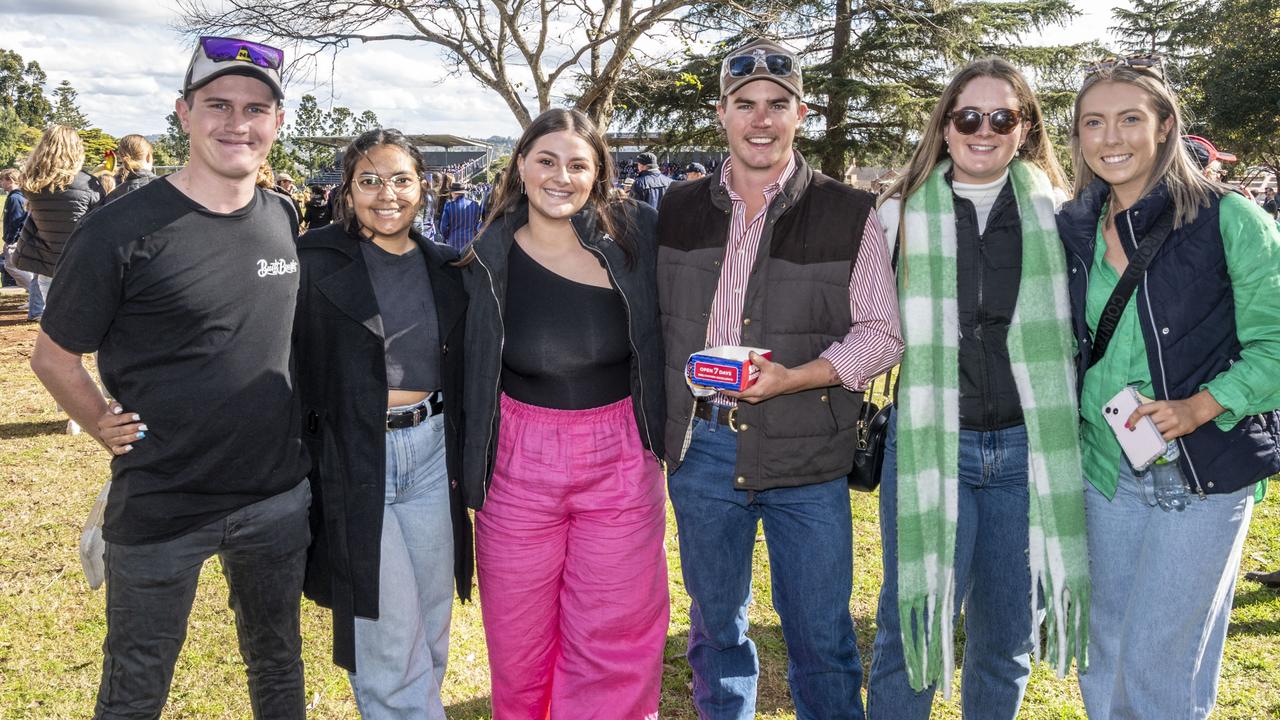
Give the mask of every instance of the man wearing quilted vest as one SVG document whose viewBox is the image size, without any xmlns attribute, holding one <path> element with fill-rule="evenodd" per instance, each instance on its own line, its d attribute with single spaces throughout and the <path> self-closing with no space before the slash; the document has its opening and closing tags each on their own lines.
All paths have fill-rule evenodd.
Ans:
<svg viewBox="0 0 1280 720">
<path fill-rule="evenodd" d="M 758 663 L 755 646 L 746 635 L 756 529 L 763 523 L 771 567 L 772 595 L 789 653 L 788 677 L 798 719 L 863 719 L 860 660 L 849 610 L 852 579 L 852 538 L 847 476 L 852 465 L 857 418 L 867 381 L 898 362 L 902 349 L 896 299 L 885 241 L 870 196 L 814 171 L 791 146 L 806 113 L 800 64 L 793 52 L 770 40 L 753 40 L 730 52 L 722 64 L 718 110 L 731 156 L 715 174 L 670 188 L 660 208 L 658 282 L 664 334 L 668 417 L 665 430 L 670 497 L 676 512 L 683 577 L 692 601 L 688 653 L 699 716 L 716 720 L 754 717 Z M 752 355 L 759 379 L 747 390 L 695 398 L 684 378 L 690 354 L 721 345 L 765 348 L 772 358 Z"/>
</svg>

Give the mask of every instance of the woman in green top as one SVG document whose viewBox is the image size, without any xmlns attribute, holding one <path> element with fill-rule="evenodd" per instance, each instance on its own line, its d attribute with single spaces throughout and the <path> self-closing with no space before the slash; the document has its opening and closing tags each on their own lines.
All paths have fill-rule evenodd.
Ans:
<svg viewBox="0 0 1280 720">
<path fill-rule="evenodd" d="M 1275 224 L 1252 202 L 1200 174 L 1180 141 L 1182 125 L 1178 101 L 1164 81 L 1159 57 L 1137 56 L 1091 65 L 1076 101 L 1072 137 L 1077 197 L 1059 211 L 1059 232 L 1067 249 L 1071 300 L 1077 345 L 1092 600 L 1087 674 L 1081 674 L 1081 689 L 1090 718 L 1204 718 L 1213 707 L 1236 574 L 1252 508 L 1254 483 L 1280 470 L 1280 314 L 1280 237 Z M 1103 406 L 1128 385 L 1151 400 L 1125 419 L 1126 433 L 1148 417 L 1170 445 L 1161 461 L 1139 472 L 1130 465 L 1103 414 Z M 1094 344 L 1103 310 L 1139 246 L 1161 242 L 1119 315 L 1109 345 Z"/>
</svg>

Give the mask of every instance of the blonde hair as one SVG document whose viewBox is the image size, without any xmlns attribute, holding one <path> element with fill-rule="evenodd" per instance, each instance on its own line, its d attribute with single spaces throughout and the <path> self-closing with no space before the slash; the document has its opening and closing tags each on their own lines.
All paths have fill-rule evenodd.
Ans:
<svg viewBox="0 0 1280 720">
<path fill-rule="evenodd" d="M 122 177 L 137 173 L 145 169 L 149 169 L 153 162 L 153 145 L 144 137 L 137 134 L 130 134 L 121 138 L 118 142 L 116 154 L 117 160 L 117 173 Z"/>
<path fill-rule="evenodd" d="M 1079 127 L 1082 102 L 1088 91 L 1098 84 L 1105 82 L 1126 84 L 1134 87 L 1135 91 L 1145 93 L 1161 124 L 1172 118 L 1171 126 L 1165 139 L 1158 147 L 1153 168 L 1140 197 L 1144 197 L 1163 180 L 1174 207 L 1175 229 L 1194 221 L 1201 207 L 1210 207 L 1211 199 L 1232 191 L 1228 186 L 1206 178 L 1184 147 L 1180 137 L 1184 134 L 1182 112 L 1176 97 L 1156 71 L 1117 64 L 1102 68 L 1086 77 L 1075 101 L 1071 133 L 1072 160 L 1075 171 L 1075 194 L 1079 193 L 1097 177 L 1087 162 L 1080 146 Z"/>
<path fill-rule="evenodd" d="M 267 189 L 272 189 L 274 186 L 274 173 L 268 161 L 264 161 L 260 166 L 257 172 L 255 183 L 258 186 Z"/>
<path fill-rule="evenodd" d="M 116 178 L 111 171 L 106 168 L 105 164 L 101 164 L 88 173 L 98 180 L 104 194 L 110 194 L 117 186 L 117 182 Z"/>
<path fill-rule="evenodd" d="M 46 129 L 33 149 L 23 168 L 24 179 L 24 189 L 31 193 L 60 192 L 70 185 L 83 166 L 85 157 L 84 145 L 76 130 L 66 125 L 53 125 Z"/>
<path fill-rule="evenodd" d="M 6 180 L 14 183 L 20 187 L 22 183 L 22 175 L 20 170 L 16 168 L 6 168 L 0 171 L 0 180 Z"/>
<path fill-rule="evenodd" d="M 913 154 L 906 172 L 894 182 L 881 198 L 881 204 L 888 197 L 901 197 L 904 213 L 906 200 L 923 186 L 938 162 L 948 157 L 945 141 L 945 128 L 949 121 L 947 116 L 953 109 L 958 97 L 972 79 L 988 77 L 1007 82 L 1011 87 L 1020 105 L 1018 109 L 1024 121 L 1029 123 L 1026 140 L 1019 154 L 1022 158 L 1038 166 L 1048 177 L 1051 184 L 1066 191 L 1068 186 L 1054 151 L 1052 142 L 1045 129 L 1043 114 L 1039 101 L 1021 72 L 1006 60 L 995 56 L 972 61 L 957 71 L 937 102 Z"/>
</svg>

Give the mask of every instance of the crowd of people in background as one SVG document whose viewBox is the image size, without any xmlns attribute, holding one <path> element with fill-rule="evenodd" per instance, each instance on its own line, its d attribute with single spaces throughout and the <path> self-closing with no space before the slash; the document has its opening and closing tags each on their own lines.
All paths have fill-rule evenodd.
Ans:
<svg viewBox="0 0 1280 720">
<path fill-rule="evenodd" d="M 997 57 L 961 66 L 934 104 L 907 168 L 877 196 L 821 174 L 793 146 L 807 111 L 800 62 L 782 43 L 755 38 L 722 61 L 717 112 L 727 157 L 675 164 L 646 151 L 615 165 L 603 134 L 583 112 L 553 109 L 532 120 L 497 177 L 474 183 L 456 167 L 433 169 L 399 130 L 367 130 L 343 150 L 340 182 L 303 184 L 265 162 L 283 119 L 282 50 L 237 38 L 200 37 L 174 108 L 193 149 L 187 167 L 159 179 L 147 139 L 130 134 L 92 171 L 73 128 L 46 129 L 21 169 L 1 170 L 6 274 L 28 291 L 27 317 L 41 323 L 31 367 L 62 408 L 115 458 L 104 520 L 107 633 L 96 717 L 158 717 L 165 703 L 203 561 L 221 556 L 257 718 L 305 718 L 299 599 L 303 593 L 332 612 L 333 661 L 346 670 L 362 716 L 440 718 L 454 594 L 466 601 L 478 576 L 495 718 L 657 718 L 669 615 L 664 502 L 674 509 L 683 586 L 691 601 L 687 653 L 698 716 L 726 720 L 754 717 L 760 661 L 747 629 L 754 582 L 768 582 L 788 653 L 787 680 L 799 719 L 928 719 L 937 689 L 949 697 L 963 612 L 962 704 L 965 716 L 1016 719 L 1038 654 L 1061 676 L 1075 665 L 1090 718 L 1204 718 L 1213 710 L 1242 546 L 1262 480 L 1280 471 L 1280 209 L 1274 187 L 1253 196 L 1220 182 L 1230 155 L 1189 134 L 1158 57 L 1110 58 L 1085 67 L 1070 126 L 1074 183 L 1062 172 L 1035 93 L 1019 69 Z M 897 366 L 896 403 L 886 416 L 879 514 L 884 568 L 867 696 L 850 604 L 853 554 L 849 488 L 869 381 Z M 684 369 L 707 347 L 747 348 L 754 385 L 696 390 Z M 772 577 L 752 578 L 752 558 L 762 524 Z M 1130 446 L 1140 428 L 1157 447 L 1139 462 Z M 101 387 L 83 362 L 97 352 Z"/>
</svg>

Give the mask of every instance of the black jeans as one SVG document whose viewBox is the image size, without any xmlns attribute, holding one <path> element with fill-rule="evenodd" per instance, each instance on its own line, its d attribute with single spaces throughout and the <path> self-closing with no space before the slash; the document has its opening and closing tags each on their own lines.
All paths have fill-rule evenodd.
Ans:
<svg viewBox="0 0 1280 720">
<path fill-rule="evenodd" d="M 177 657 L 182 646 L 202 564 L 215 553 L 220 557 L 229 588 L 229 604 L 235 615 L 240 649 L 247 666 L 249 691 L 254 717 L 260 720 L 302 719 L 306 716 L 300 629 L 300 599 L 310 535 L 308 520 L 310 489 L 306 479 L 295 488 L 242 509 L 186 535 L 163 543 L 140 545 L 106 544 L 106 603 L 107 625 L 102 676 L 94 720 L 159 719 L 168 694 Z"/>
</svg>

